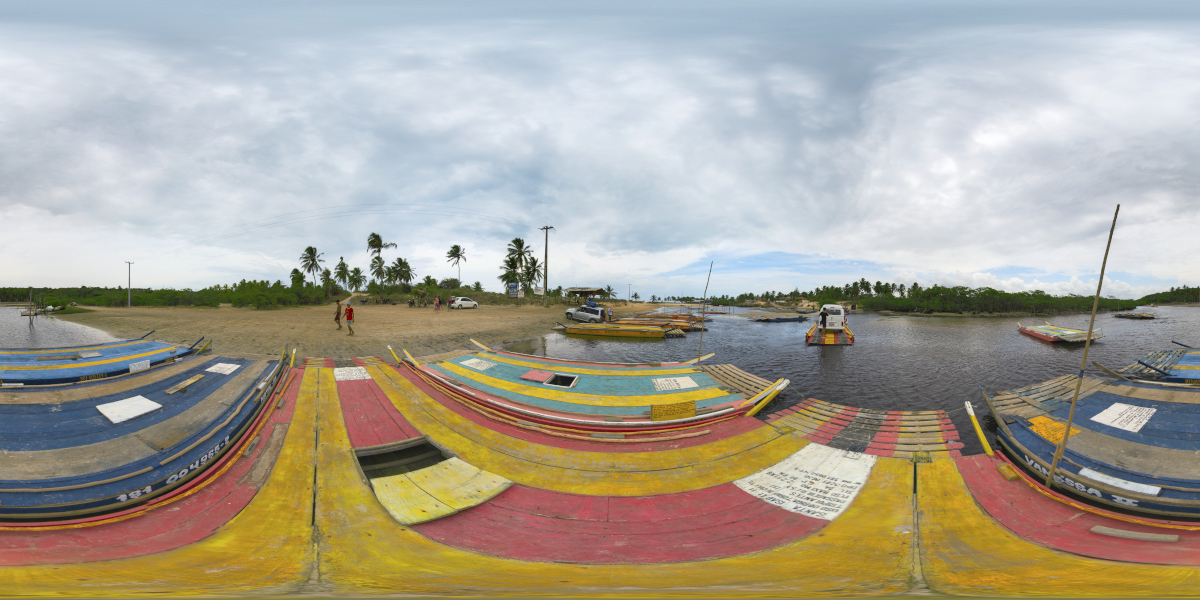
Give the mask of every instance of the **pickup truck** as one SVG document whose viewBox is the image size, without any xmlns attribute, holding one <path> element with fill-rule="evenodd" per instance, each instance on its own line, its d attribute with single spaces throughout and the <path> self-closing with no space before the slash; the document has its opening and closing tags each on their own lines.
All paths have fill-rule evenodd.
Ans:
<svg viewBox="0 0 1200 600">
<path fill-rule="evenodd" d="M 583 322 L 598 323 L 603 321 L 604 308 L 596 307 L 582 306 L 580 307 L 567 309 L 565 312 L 567 318 Z"/>
</svg>

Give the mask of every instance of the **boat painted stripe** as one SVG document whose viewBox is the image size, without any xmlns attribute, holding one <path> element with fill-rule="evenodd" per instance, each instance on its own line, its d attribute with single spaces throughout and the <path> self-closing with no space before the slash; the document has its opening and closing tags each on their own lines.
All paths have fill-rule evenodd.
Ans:
<svg viewBox="0 0 1200 600">
<path fill-rule="evenodd" d="M 100 350 L 139 344 L 143 344 L 158 343 L 151 340 L 134 340 L 136 341 L 117 342 L 109 344 L 90 346 L 46 349 L 12 349 L 0 350 L 0 355 L 43 354 L 66 354 L 75 353 L 92 350 Z"/>
<path fill-rule="evenodd" d="M 607 374 L 575 375 L 576 379 L 571 387 L 547 386 L 540 381 L 535 382 L 524 378 L 532 371 L 560 372 L 555 369 L 534 369 L 469 356 L 459 361 L 449 361 L 425 366 L 469 369 L 469 373 L 481 373 L 486 376 L 537 389 L 547 389 L 585 395 L 609 395 L 624 396 L 636 394 L 645 395 L 674 394 L 678 389 L 660 389 L 656 382 L 674 379 L 690 379 L 692 385 L 686 385 L 690 389 L 705 389 L 722 387 L 719 382 L 704 372 L 697 370 L 672 377 L 605 375 Z"/>
<path fill-rule="evenodd" d="M 340 407 L 352 447 L 357 448 L 376 446 L 405 440 L 417 437 L 421 434 L 397 411 L 384 392 L 372 379 L 362 380 L 338 381 L 337 385 Z"/>
<path fill-rule="evenodd" d="M 374 378 L 386 377 L 395 383 L 394 392 L 381 385 L 403 415 L 419 430 L 471 464 L 521 484 L 568 493 L 623 496 L 640 496 L 672 493 L 727 483 L 758 471 L 785 458 L 809 443 L 798 436 L 778 433 L 773 427 L 763 426 L 746 433 L 701 446 L 675 450 L 618 453 L 578 452 L 532 443 L 502 434 L 464 418 L 443 406 L 393 368 L 368 367 Z"/>
<path fill-rule="evenodd" d="M 707 400 L 726 397 L 731 395 L 717 388 L 712 388 L 683 392 L 667 392 L 658 394 L 636 395 L 601 395 L 581 394 L 521 384 L 500 379 L 452 364 L 448 365 L 432 365 L 432 367 L 451 377 L 472 385 L 476 382 L 498 391 L 507 396 L 504 392 L 522 396 L 556 401 L 571 405 L 618 407 L 644 407 L 652 405 Z M 573 412 L 583 412 L 577 409 Z"/>
<path fill-rule="evenodd" d="M 610 368 L 606 369 L 556 366 L 551 370 L 568 373 L 613 376 L 657 376 L 702 373 L 699 369 L 692 367 L 663 369 L 655 368 L 630 369 Z M 459 365 L 464 360 L 474 357 L 513 365 L 538 369 L 544 369 L 547 363 L 520 360 L 495 354 L 485 353 L 479 353 L 462 357 L 457 357 L 446 362 L 452 362 Z"/>
<path fill-rule="evenodd" d="M 1062 553 L 1030 542 L 1003 527 L 982 511 L 977 503 L 983 501 L 982 496 L 972 497 L 952 459 L 934 455 L 933 463 L 917 465 L 917 487 L 920 491 L 921 514 L 937 517 L 920 519 L 921 542 L 919 549 L 923 578 L 931 589 L 947 595 L 978 595 L 982 589 L 993 596 L 1100 596 L 1104 597 L 1177 595 L 1179 590 L 1193 585 L 1196 570 L 1160 565 L 1140 565 L 1099 560 Z M 1101 537 L 1090 534 L 1086 543 L 1098 543 Z M 1047 532 L 1059 532 L 1058 528 L 1047 527 Z"/>
<path fill-rule="evenodd" d="M 334 399 L 321 405 L 321 435 L 316 472 L 320 493 L 316 495 L 316 528 L 322 533 L 318 539 L 321 581 L 330 594 L 352 595 L 367 590 L 402 590 L 412 595 L 593 595 L 613 590 L 614 581 L 620 583 L 620 594 L 634 598 L 680 592 L 681 586 L 700 591 L 709 587 L 726 596 L 731 588 L 746 596 L 802 596 L 826 594 L 833 590 L 842 595 L 898 594 L 909 590 L 912 570 L 912 461 L 891 460 L 876 467 L 876 472 L 846 513 L 815 535 L 768 550 L 729 558 L 672 564 L 669 568 L 634 565 L 604 565 L 536 562 L 495 557 L 442 545 L 395 521 L 380 505 L 357 471 Z M 440 443 L 457 446 L 453 429 L 434 431 L 420 427 Z M 419 405 L 405 399 L 399 408 L 416 424 Z M 540 478 L 554 475 L 553 469 L 527 463 L 530 473 Z M 464 460 L 483 467 L 464 454 Z M 599 458 L 602 454 L 576 453 Z"/>
<path fill-rule="evenodd" d="M 137 362 L 134 360 L 149 357 L 176 350 L 180 347 L 174 346 L 167 347 L 144 353 L 133 355 L 125 355 L 114 358 L 103 360 L 85 362 L 75 361 L 71 364 L 35 366 L 12 366 L 6 365 L 0 368 L 0 375 L 5 371 L 43 371 L 67 369 L 82 369 L 95 366 L 109 364 L 126 361 Z"/>
</svg>

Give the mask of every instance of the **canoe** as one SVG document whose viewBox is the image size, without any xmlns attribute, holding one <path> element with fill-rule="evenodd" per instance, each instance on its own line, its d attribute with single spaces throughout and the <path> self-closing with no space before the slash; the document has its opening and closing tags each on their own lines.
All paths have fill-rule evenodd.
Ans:
<svg viewBox="0 0 1200 600">
<path fill-rule="evenodd" d="M 666 333 L 662 327 L 621 325 L 615 324 L 568 324 L 563 326 L 566 333 L 571 334 L 610 337 L 619 337 L 660 339 L 665 337 Z"/>
<path fill-rule="evenodd" d="M 1127 312 L 1123 313 L 1119 313 L 1112 315 L 1117 318 L 1134 319 L 1155 319 L 1156 315 L 1149 313 L 1130 313 Z"/>
<path fill-rule="evenodd" d="M 592 363 L 484 351 L 418 367 L 423 375 L 458 399 L 480 405 L 487 411 L 526 421 L 585 431 L 618 433 L 667 429 L 682 423 L 694 424 L 745 413 L 787 388 L 788 380 L 781 379 L 752 396 L 734 391 L 690 363 L 673 366 L 602 366 Z"/>
<path fill-rule="evenodd" d="M 808 320 L 808 317 L 804 316 L 799 316 L 797 317 L 779 317 L 775 318 L 769 317 L 757 317 L 750 320 L 755 322 L 769 323 L 792 322 L 803 322 Z"/>
<path fill-rule="evenodd" d="M 195 359 L 195 366 L 163 379 L 125 391 L 67 402 L 39 403 L 37 390 L 20 394 L 17 404 L 0 405 L 0 474 L 0 520 L 14 522 L 71 519 L 130 509 L 187 485 L 237 445 L 268 404 L 258 400 L 271 392 L 283 370 L 269 361 L 223 358 L 204 359 Z"/>
<path fill-rule="evenodd" d="M 1027 326 L 1018 322 L 1019 332 L 1045 341 L 1054 342 L 1081 343 L 1087 340 L 1088 335 L 1086 331 L 1055 326 L 1048 323 L 1044 325 L 1033 325 Z M 1091 339 L 1096 340 L 1105 336 L 1093 331 Z"/>
<path fill-rule="evenodd" d="M 198 342 L 191 347 L 184 347 L 160 342 L 141 340 L 124 340 L 110 343 L 65 348 L 27 349 L 0 349 L 0 384 L 6 387 L 62 384 L 84 382 L 144 371 L 161 364 L 170 363 L 195 353 Z"/>
<path fill-rule="evenodd" d="M 1168 397 L 1157 390 L 1141 386 L 1106 384 L 1089 379 L 1078 402 L 1068 441 L 1051 488 L 1061 494 L 1114 510 L 1143 514 L 1156 518 L 1200 519 L 1200 466 L 1193 458 L 1200 447 L 1200 404 L 1200 391 L 1181 390 Z M 998 408 L 991 397 L 988 401 L 998 424 L 997 438 L 1004 453 L 1036 481 L 1044 481 L 1063 433 L 1075 378 L 1069 377 L 1059 388 L 1060 397 L 1051 400 L 1013 402 L 1007 399 Z M 1026 398 L 1043 397 L 1048 394 L 1031 389 L 1016 396 Z"/>
</svg>

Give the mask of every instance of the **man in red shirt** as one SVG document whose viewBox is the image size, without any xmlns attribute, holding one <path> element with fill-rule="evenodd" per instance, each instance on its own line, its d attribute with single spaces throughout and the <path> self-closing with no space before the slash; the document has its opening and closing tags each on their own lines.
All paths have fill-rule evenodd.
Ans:
<svg viewBox="0 0 1200 600">
<path fill-rule="evenodd" d="M 347 305 L 345 309 L 345 315 L 346 325 L 349 330 L 348 335 L 353 336 L 354 332 L 352 327 L 354 316 L 354 310 L 352 306 L 351 307 L 351 302 L 347 302 Z"/>
</svg>

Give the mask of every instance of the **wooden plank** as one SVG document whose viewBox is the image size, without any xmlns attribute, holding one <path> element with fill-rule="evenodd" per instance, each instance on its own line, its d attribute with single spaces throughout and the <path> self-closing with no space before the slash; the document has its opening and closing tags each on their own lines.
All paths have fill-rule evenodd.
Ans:
<svg viewBox="0 0 1200 600">
<path fill-rule="evenodd" d="M 167 389 L 165 393 L 169 395 L 183 391 L 184 392 L 193 384 L 199 381 L 206 376 L 202 373 L 189 378 L 186 380 Z"/>
</svg>

